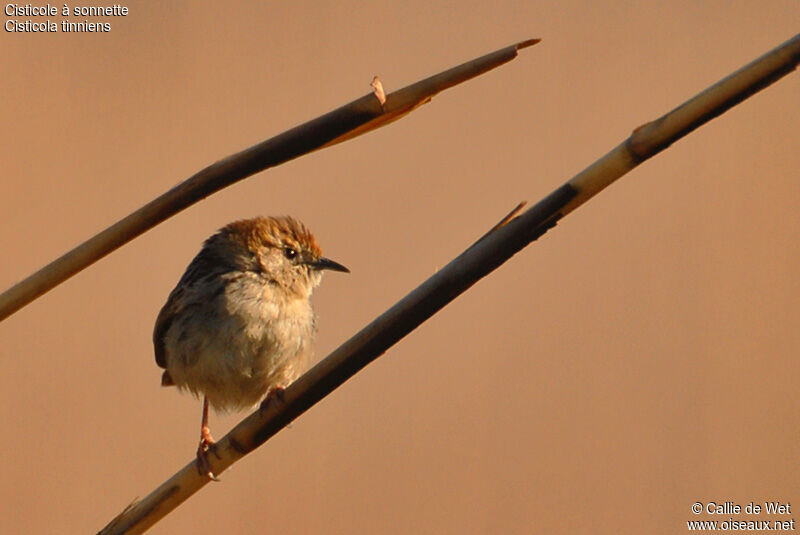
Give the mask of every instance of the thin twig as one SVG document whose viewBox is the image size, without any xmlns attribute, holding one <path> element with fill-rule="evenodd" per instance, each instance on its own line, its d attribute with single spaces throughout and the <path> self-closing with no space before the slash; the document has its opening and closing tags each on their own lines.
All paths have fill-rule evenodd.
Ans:
<svg viewBox="0 0 800 535">
<path fill-rule="evenodd" d="M 274 137 L 214 163 L 18 283 L 0 295 L 0 321 L 70 277 L 161 222 L 210 195 L 255 173 L 280 164 L 321 148 L 336 144 L 388 124 L 406 115 L 442 91 L 484 73 L 516 58 L 518 50 L 537 44 L 540 39 L 531 39 L 499 50 L 442 72 L 387 95 L 384 103 L 379 102 L 372 93 Z"/>
<path fill-rule="evenodd" d="M 727 109 L 790 72 L 800 63 L 800 34 L 695 97 L 661 118 L 636 131 L 621 144 L 522 214 L 489 233 L 341 346 L 286 389 L 283 404 L 273 404 L 262 413 L 258 411 L 248 416 L 217 443 L 216 454 L 209 459 L 213 472 L 218 474 L 263 443 L 321 399 L 327 395 L 475 283 L 556 224 L 559 219 L 596 194 L 620 176 Z M 210 481 L 199 475 L 194 459 L 140 502 L 115 518 L 115 526 L 108 526 L 101 534 L 142 533 Z"/>
</svg>

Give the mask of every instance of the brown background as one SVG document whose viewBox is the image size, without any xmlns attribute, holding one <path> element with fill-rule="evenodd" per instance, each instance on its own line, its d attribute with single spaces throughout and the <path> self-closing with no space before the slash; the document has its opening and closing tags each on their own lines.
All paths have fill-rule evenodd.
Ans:
<svg viewBox="0 0 800 535">
<path fill-rule="evenodd" d="M 432 103 L 388 128 L 283 165 L 216 194 L 139 238 L 0 323 L 1 519 L 8 533 L 86 533 L 96 531 L 136 496 L 143 496 L 190 460 L 195 448 L 200 402 L 160 386 L 150 338 L 155 315 L 203 239 L 227 221 L 259 214 L 294 214 L 314 229 L 327 254 L 352 268 L 352 275 L 330 274 L 314 299 L 321 320 L 316 353 L 323 356 L 452 258 L 521 199 L 537 200 L 617 144 L 631 131 L 797 33 L 800 3 L 790 0 L 765 2 L 399 2 L 368 7 L 356 3 L 274 2 L 131 2 L 129 17 L 111 19 L 111 34 L 8 34 L 0 36 L 2 196 L 0 285 L 7 287 L 207 164 L 367 93 L 375 73 L 389 90 L 530 36 L 545 40 L 506 66 L 438 96 Z M 685 533 L 692 502 L 782 500 L 800 508 L 798 351 L 800 188 L 800 79 L 796 73 L 722 116 L 627 176 L 447 308 L 257 451 L 166 518 L 152 533 Z M 212 429 L 221 437 L 242 415 L 212 417 Z"/>
</svg>

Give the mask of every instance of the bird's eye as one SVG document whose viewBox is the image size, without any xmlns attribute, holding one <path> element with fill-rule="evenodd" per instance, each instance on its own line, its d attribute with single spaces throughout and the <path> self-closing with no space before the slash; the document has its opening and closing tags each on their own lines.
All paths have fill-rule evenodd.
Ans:
<svg viewBox="0 0 800 535">
<path fill-rule="evenodd" d="M 286 247 L 284 250 L 284 254 L 287 259 L 292 260 L 296 258 L 297 256 L 297 251 L 294 249 L 290 247 Z"/>
</svg>

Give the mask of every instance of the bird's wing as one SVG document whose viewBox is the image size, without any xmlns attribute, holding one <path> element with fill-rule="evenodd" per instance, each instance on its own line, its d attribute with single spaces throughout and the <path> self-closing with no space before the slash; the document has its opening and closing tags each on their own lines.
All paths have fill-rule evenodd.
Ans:
<svg viewBox="0 0 800 535">
<path fill-rule="evenodd" d="M 155 325 L 153 335 L 153 339 L 156 363 L 159 367 L 166 368 L 166 357 L 164 337 L 175 318 L 181 311 L 184 306 L 180 305 L 186 301 L 182 298 L 183 290 L 179 285 L 171 293 L 166 303 L 159 312 Z"/>
</svg>

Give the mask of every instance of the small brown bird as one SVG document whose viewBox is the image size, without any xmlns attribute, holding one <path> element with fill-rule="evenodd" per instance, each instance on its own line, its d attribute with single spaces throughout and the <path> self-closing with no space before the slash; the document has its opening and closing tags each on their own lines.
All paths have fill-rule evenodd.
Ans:
<svg viewBox="0 0 800 535">
<path fill-rule="evenodd" d="M 305 225 L 290 217 L 259 217 L 230 223 L 206 240 L 201 250 L 189 265 L 157 317 L 153 337 L 157 364 L 164 369 L 161 385 L 177 387 L 203 397 L 201 436 L 197 453 L 199 470 L 214 480 L 206 454 L 214 444 L 208 425 L 208 407 L 224 412 L 249 408 L 262 401 L 262 407 L 308 369 L 312 353 L 311 347 L 315 329 L 315 317 L 309 298 L 321 281 L 323 269 L 350 272 L 343 265 L 323 257 L 317 241 Z"/>
</svg>

